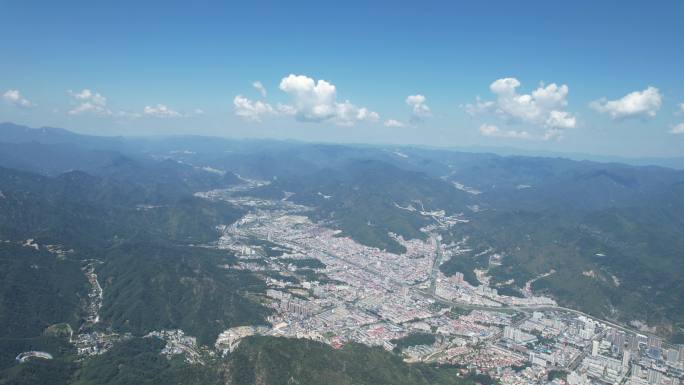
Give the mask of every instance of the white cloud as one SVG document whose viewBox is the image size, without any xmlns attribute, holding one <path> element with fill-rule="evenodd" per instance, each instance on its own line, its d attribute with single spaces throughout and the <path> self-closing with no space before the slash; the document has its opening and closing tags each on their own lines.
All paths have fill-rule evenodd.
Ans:
<svg viewBox="0 0 684 385">
<path fill-rule="evenodd" d="M 111 115 L 114 113 L 107 108 L 107 99 L 99 93 L 91 91 L 90 89 L 84 89 L 78 93 L 71 90 L 66 91 L 78 103 L 77 106 L 68 111 L 68 114 L 73 115 L 77 115 L 87 113 L 106 115 Z"/>
<path fill-rule="evenodd" d="M 70 90 L 66 91 L 77 105 L 69 110 L 68 114 L 72 115 L 91 114 L 107 116 L 118 118 L 127 118 L 131 119 L 138 118 L 145 116 L 163 118 L 187 117 L 191 114 L 184 114 L 171 109 L 163 104 L 149 105 L 144 107 L 142 113 L 125 111 L 121 110 L 117 111 L 109 108 L 107 98 L 99 93 L 86 88 L 78 92 Z M 200 115 L 205 112 L 200 109 L 194 109 L 194 115 Z"/>
<path fill-rule="evenodd" d="M 614 119 L 626 118 L 640 116 L 645 116 L 654 117 L 661 106 L 662 102 L 662 98 L 657 88 L 653 87 L 649 87 L 641 91 L 635 91 L 628 94 L 617 100 L 608 100 L 604 98 L 591 102 L 590 107 L 600 113 L 608 114 Z"/>
<path fill-rule="evenodd" d="M 410 95 L 405 99 L 406 104 L 412 108 L 412 121 L 421 121 L 431 116 L 431 111 L 429 107 L 426 103 L 426 96 L 419 94 L 414 95 Z"/>
<path fill-rule="evenodd" d="M 196 115 L 201 115 L 205 114 L 205 111 L 199 108 L 197 108 L 193 110 L 193 113 Z"/>
<path fill-rule="evenodd" d="M 558 85 L 554 83 L 547 85 L 542 84 L 529 94 L 521 94 L 516 91 L 522 85 L 516 78 L 501 78 L 490 84 L 490 91 L 497 96 L 495 101 L 485 101 L 477 97 L 475 102 L 460 106 L 469 114 L 473 116 L 485 114 L 493 114 L 508 123 L 522 123 L 541 128 L 545 130 L 543 138 L 548 139 L 561 137 L 561 130 L 577 127 L 577 120 L 571 113 L 565 111 L 569 89 L 567 85 Z M 524 137 L 528 138 L 533 136 L 526 131 L 500 130 L 495 126 L 483 125 L 490 127 L 489 131 L 485 130 L 484 135 L 503 137 Z M 495 127 L 496 131 L 490 128 Z"/>
<path fill-rule="evenodd" d="M 374 122 L 379 120 L 380 118 L 379 114 L 364 107 L 360 108 L 359 108 L 355 111 L 356 115 L 355 119 L 359 121 L 367 121 Z"/>
<path fill-rule="evenodd" d="M 281 80 L 279 88 L 283 91 L 289 94 L 294 98 L 296 115 L 300 120 L 321 121 L 334 117 L 336 100 L 336 87 L 324 80 L 319 80 L 317 83 L 314 79 L 301 75 L 295 75 L 291 74 Z"/>
<path fill-rule="evenodd" d="M 92 112 L 98 114 L 104 114 L 108 115 L 112 112 L 103 107 L 90 102 L 83 102 L 67 112 L 71 115 L 77 115 L 89 112 Z"/>
<path fill-rule="evenodd" d="M 531 139 L 532 137 L 527 131 L 505 130 L 501 130 L 498 126 L 490 124 L 482 124 L 479 128 L 480 133 L 484 136 L 502 138 L 525 139 Z"/>
<path fill-rule="evenodd" d="M 493 110 L 496 104 L 492 101 L 482 101 L 478 95 L 474 104 L 469 104 L 471 103 L 459 106 L 462 108 L 470 115 L 473 116 L 485 113 Z"/>
<path fill-rule="evenodd" d="M 11 89 L 6 91 L 3 95 L 3 99 L 7 102 L 12 104 L 18 107 L 25 108 L 33 107 L 35 105 L 28 100 L 22 97 L 19 90 L 13 90 Z"/>
<path fill-rule="evenodd" d="M 312 122 L 330 121 L 339 125 L 349 126 L 362 121 L 379 121 L 379 114 L 364 107 L 358 107 L 349 101 L 337 102 L 336 88 L 333 84 L 321 79 L 317 81 L 307 76 L 291 74 L 280 81 L 279 89 L 291 96 L 293 100 L 293 105 L 279 105 L 278 110 L 285 114 L 295 116 L 297 120 Z"/>
<path fill-rule="evenodd" d="M 145 106 L 143 111 L 144 115 L 161 118 L 169 118 L 183 117 L 187 116 L 183 114 L 169 108 L 165 105 L 161 104 L 157 104 L 156 106 Z"/>
<path fill-rule="evenodd" d="M 389 119 L 384 122 L 384 126 L 389 127 L 403 127 L 406 125 L 402 122 L 394 119 Z"/>
<path fill-rule="evenodd" d="M 267 90 L 266 89 L 260 81 L 254 81 L 252 84 L 253 87 L 261 94 L 262 98 L 266 98 L 267 94 Z"/>
<path fill-rule="evenodd" d="M 88 101 L 94 103 L 94 104 L 103 106 L 106 105 L 106 98 L 100 94 L 92 91 L 88 89 L 84 89 L 80 92 L 74 92 L 69 89 L 69 93 L 76 99 L 82 101 Z"/>
<path fill-rule="evenodd" d="M 684 134 L 684 122 L 682 123 L 680 123 L 674 126 L 669 132 L 673 134 Z"/>
<path fill-rule="evenodd" d="M 554 83 L 547 86 L 542 85 L 530 94 L 518 94 L 516 90 L 521 84 L 516 78 L 506 78 L 497 80 L 490 85 L 490 90 L 498 96 L 495 105 L 495 112 L 506 119 L 517 120 L 527 123 L 544 126 L 548 128 L 556 128 L 555 123 L 561 121 L 566 125 L 568 119 L 572 119 L 570 114 L 560 110 L 567 105 L 566 99 L 568 92 L 567 84 L 559 86 Z M 574 127 L 574 122 L 569 126 Z"/>
<path fill-rule="evenodd" d="M 569 113 L 565 111 L 554 110 L 550 112 L 545 124 L 548 127 L 552 129 L 561 129 L 574 128 L 576 125 L 576 118 Z"/>
<path fill-rule="evenodd" d="M 247 121 L 260 122 L 264 116 L 273 115 L 277 113 L 270 104 L 259 101 L 253 101 L 240 95 L 236 95 L 233 101 L 235 114 L 239 117 Z"/>
</svg>

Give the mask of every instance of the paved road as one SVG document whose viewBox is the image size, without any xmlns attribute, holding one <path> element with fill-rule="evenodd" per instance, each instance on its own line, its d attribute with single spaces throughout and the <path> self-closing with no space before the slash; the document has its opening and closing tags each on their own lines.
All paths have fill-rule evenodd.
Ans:
<svg viewBox="0 0 684 385">
<path fill-rule="evenodd" d="M 587 355 L 591 352 L 593 341 L 602 339 L 606 335 L 605 331 L 596 335 L 577 357 L 572 361 L 568 367 L 569 371 L 574 371 L 581 363 Z"/>
<path fill-rule="evenodd" d="M 441 244 L 438 236 L 432 235 L 431 237 L 435 245 L 436 249 L 433 263 L 432 268 L 430 274 L 430 283 L 429 290 L 430 294 L 434 296 L 436 293 L 436 282 L 438 275 L 439 267 L 441 263 L 443 256 L 441 248 Z"/>
</svg>

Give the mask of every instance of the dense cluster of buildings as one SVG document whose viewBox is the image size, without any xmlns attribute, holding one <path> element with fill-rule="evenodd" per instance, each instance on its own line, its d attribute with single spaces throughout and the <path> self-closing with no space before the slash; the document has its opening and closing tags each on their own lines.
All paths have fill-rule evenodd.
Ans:
<svg viewBox="0 0 684 385">
<path fill-rule="evenodd" d="M 302 214 L 307 208 L 285 201 L 272 201 L 222 196 L 250 212 L 233 225 L 223 228 L 219 247 L 233 250 L 240 259 L 238 267 L 259 272 L 275 271 L 282 276 L 297 276 L 297 265 L 280 263 L 278 259 L 315 259 L 321 262 L 314 279 L 286 280 L 270 274 L 266 280 L 269 286 L 264 299 L 275 311 L 269 319 L 272 326 L 268 328 L 245 327 L 230 329 L 220 336 L 216 346 L 227 352 L 233 350 L 243 337 L 257 334 L 314 339 L 338 348 L 351 341 L 393 350 L 398 340 L 416 333 L 425 333 L 437 336 L 432 344 L 405 346 L 402 353 L 407 361 L 425 361 L 452 364 L 491 375 L 504 384 L 634 384 L 677 385 L 684 377 L 684 349 L 680 346 L 667 346 L 658 337 L 642 335 L 567 309 L 559 308 L 551 298 L 533 295 L 528 285 L 515 297 L 500 295 L 495 288 L 489 286 L 485 271 L 476 271 L 481 284 L 473 287 L 460 272 L 446 278 L 436 267 L 443 260 L 471 252 L 466 239 L 443 247 L 435 235 L 425 240 L 407 240 L 392 234 L 407 250 L 404 254 L 395 254 L 359 244 L 337 231 L 312 222 Z M 254 243 L 253 239 L 262 239 L 282 247 L 283 255 L 270 256 Z M 435 212 L 424 214 L 434 216 L 439 226 L 452 226 L 465 219 Z M 490 249 L 485 251 L 491 265 L 500 264 L 503 256 Z"/>
</svg>

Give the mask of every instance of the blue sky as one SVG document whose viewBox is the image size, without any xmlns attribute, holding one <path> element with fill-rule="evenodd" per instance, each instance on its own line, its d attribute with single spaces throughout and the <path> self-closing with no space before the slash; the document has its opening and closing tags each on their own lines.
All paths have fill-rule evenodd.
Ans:
<svg viewBox="0 0 684 385">
<path fill-rule="evenodd" d="M 604 1 L 380 2 L 260 2 L 253 4 L 199 1 L 190 2 L 76 1 L 47 2 L 25 1 L 0 1 L 0 22 L 6 30 L 0 36 L 0 120 L 37 126 L 58 126 L 85 133 L 109 135 L 203 134 L 233 137 L 287 138 L 316 141 L 416 144 L 447 146 L 503 146 L 550 151 L 629 156 L 684 156 L 684 52 L 682 48 L 684 1 Z M 252 84 L 257 81 L 264 85 L 265 95 Z"/>
</svg>

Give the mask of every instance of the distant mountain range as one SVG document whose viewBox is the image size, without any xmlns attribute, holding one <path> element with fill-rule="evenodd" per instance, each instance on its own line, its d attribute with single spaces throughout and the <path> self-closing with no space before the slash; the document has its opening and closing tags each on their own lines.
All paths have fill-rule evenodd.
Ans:
<svg viewBox="0 0 684 385">
<path fill-rule="evenodd" d="M 8 122 L 0 123 L 0 131 L 3 143 L 20 143 L 35 142 L 47 144 L 67 144 L 77 145 L 94 149 L 107 150 L 128 151 L 135 150 L 140 151 L 156 149 L 184 148 L 189 151 L 216 151 L 232 148 L 236 145 L 250 147 L 280 147 L 286 143 L 292 145 L 313 145 L 317 144 L 294 141 L 282 141 L 262 139 L 230 139 L 187 135 L 132 138 L 128 137 L 96 136 L 79 134 L 62 128 L 45 127 L 39 128 L 33 128 Z M 359 145 L 350 144 L 341 146 L 353 147 L 399 149 L 404 148 L 421 149 L 431 151 L 463 152 L 477 154 L 493 154 L 503 156 L 518 156 L 556 158 L 562 158 L 579 161 L 583 160 L 606 163 L 619 163 L 638 166 L 657 166 L 680 169 L 684 169 L 684 156 L 674 157 L 631 157 L 611 156 L 582 153 L 568 153 L 534 150 L 526 150 L 510 147 L 489 147 L 481 146 L 459 147 L 404 146 L 388 145 Z"/>
</svg>

